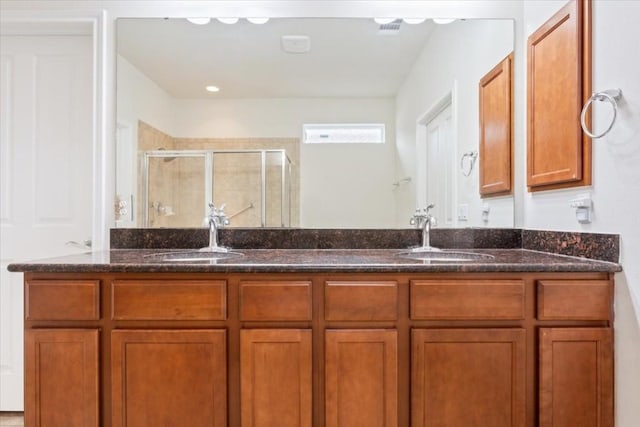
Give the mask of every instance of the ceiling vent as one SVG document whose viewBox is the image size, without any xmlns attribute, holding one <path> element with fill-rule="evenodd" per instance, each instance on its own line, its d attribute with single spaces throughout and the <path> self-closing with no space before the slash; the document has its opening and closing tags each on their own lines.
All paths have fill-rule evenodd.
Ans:
<svg viewBox="0 0 640 427">
<path fill-rule="evenodd" d="M 285 35 L 281 37 L 281 44 L 283 51 L 288 53 L 297 54 L 306 53 L 310 51 L 310 37 L 305 35 Z"/>
<path fill-rule="evenodd" d="M 401 25 L 402 23 L 402 19 L 398 19 L 386 24 L 380 24 L 379 27 L 378 34 L 381 35 L 395 35 L 399 34 Z"/>
</svg>

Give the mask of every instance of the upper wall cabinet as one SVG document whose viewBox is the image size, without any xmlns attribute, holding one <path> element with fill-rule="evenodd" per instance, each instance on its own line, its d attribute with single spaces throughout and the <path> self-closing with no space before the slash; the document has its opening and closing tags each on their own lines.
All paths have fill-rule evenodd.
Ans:
<svg viewBox="0 0 640 427">
<path fill-rule="evenodd" d="M 510 54 L 498 64 L 481 79 L 479 85 L 480 141 L 479 149 L 480 159 L 480 186 L 479 191 L 482 197 L 507 194 L 511 193 L 512 188 L 512 68 L 513 54 Z"/>
<path fill-rule="evenodd" d="M 591 94 L 591 6 L 589 0 L 572 0 L 528 38 L 527 179 L 528 191 L 535 191 L 587 185 L 591 185 L 591 140 L 581 132 L 579 117 L 583 103 Z"/>
</svg>

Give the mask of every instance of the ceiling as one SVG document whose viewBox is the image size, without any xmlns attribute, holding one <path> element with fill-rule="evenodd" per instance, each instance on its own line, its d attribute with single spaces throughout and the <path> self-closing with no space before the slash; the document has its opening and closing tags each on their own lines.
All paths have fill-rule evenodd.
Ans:
<svg viewBox="0 0 640 427">
<path fill-rule="evenodd" d="M 227 98 L 363 97 L 394 97 L 434 27 L 430 20 L 418 25 L 402 24 L 398 35 L 379 35 L 379 25 L 371 19 L 290 18 L 272 19 L 264 25 L 252 24 L 243 19 L 232 25 L 222 23 L 214 19 L 207 25 L 195 25 L 184 19 L 140 19 L 126 18 L 117 20 L 118 53 L 175 98 Z M 310 53 L 298 54 L 285 53 L 281 48 L 282 35 L 306 35 L 311 38 Z M 219 93 L 209 93 L 203 88 L 212 84 L 221 88 Z"/>
</svg>

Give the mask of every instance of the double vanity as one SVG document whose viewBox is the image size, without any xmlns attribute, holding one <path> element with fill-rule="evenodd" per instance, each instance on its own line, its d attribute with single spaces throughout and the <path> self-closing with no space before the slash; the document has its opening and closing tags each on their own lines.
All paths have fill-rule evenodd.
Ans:
<svg viewBox="0 0 640 427">
<path fill-rule="evenodd" d="M 619 264 L 519 248 L 457 249 L 450 255 L 412 254 L 390 242 L 401 242 L 403 238 L 388 238 L 383 248 L 296 248 L 238 249 L 238 256 L 198 257 L 195 251 L 160 248 L 162 229 L 134 249 L 121 249 L 11 265 L 13 271 L 25 271 L 25 425 L 114 426 L 522 426 L 613 425 L 613 278 Z M 174 239 L 186 248 L 189 242 Z M 409 229 L 411 239 L 420 237 Z"/>
</svg>

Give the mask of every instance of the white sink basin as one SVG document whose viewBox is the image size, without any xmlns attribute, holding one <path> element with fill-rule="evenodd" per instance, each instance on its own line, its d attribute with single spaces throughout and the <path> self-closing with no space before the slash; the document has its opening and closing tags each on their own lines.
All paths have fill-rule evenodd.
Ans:
<svg viewBox="0 0 640 427">
<path fill-rule="evenodd" d="M 493 255 L 468 252 L 458 251 L 425 251 L 421 252 L 403 251 L 398 254 L 400 257 L 418 260 L 442 262 L 462 262 L 485 261 L 490 261 L 494 259 Z"/>
<path fill-rule="evenodd" d="M 164 262 L 182 262 L 186 263 L 191 262 L 207 262 L 221 260 L 225 260 L 245 256 L 241 253 L 237 252 L 204 252 L 196 250 L 190 250 L 186 251 L 182 251 L 158 253 L 147 256 L 152 259 Z"/>
</svg>

